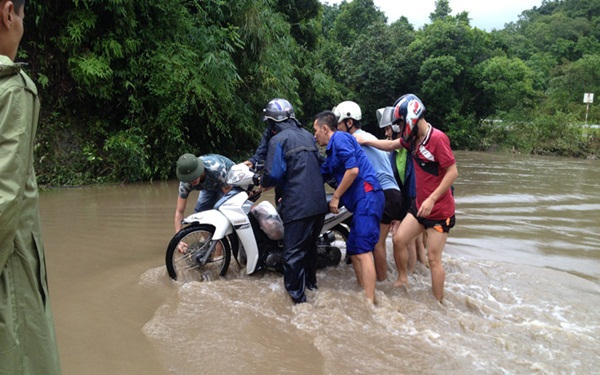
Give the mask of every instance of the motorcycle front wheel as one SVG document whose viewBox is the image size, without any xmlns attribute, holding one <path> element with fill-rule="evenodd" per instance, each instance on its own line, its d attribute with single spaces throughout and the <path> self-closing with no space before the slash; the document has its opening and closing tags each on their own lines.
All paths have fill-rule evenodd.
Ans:
<svg viewBox="0 0 600 375">
<path fill-rule="evenodd" d="M 189 226 L 182 229 L 172 238 L 168 246 L 166 254 L 166 267 L 169 275 L 173 280 L 177 280 L 185 282 L 192 281 L 200 281 L 211 280 L 225 275 L 229 266 L 231 255 L 231 250 L 230 245 L 226 238 L 217 241 L 216 245 L 212 253 L 205 264 L 201 266 L 199 260 L 205 256 L 207 251 L 211 248 L 211 244 L 214 233 L 214 227 L 202 224 Z"/>
</svg>

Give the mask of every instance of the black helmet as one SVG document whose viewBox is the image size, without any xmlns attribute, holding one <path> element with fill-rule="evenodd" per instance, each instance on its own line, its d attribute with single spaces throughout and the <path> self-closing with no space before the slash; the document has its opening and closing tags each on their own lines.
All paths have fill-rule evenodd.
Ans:
<svg viewBox="0 0 600 375">
<path fill-rule="evenodd" d="M 276 122 L 280 122 L 284 121 L 288 119 L 295 119 L 294 109 L 290 102 L 285 99 L 277 98 L 271 100 L 263 110 L 263 115 L 261 119 L 263 121 L 272 120 Z"/>
</svg>

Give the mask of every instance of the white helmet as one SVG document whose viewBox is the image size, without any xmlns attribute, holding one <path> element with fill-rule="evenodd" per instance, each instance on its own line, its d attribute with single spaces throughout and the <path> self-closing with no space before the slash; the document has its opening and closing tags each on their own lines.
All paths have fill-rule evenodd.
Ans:
<svg viewBox="0 0 600 375">
<path fill-rule="evenodd" d="M 361 110 L 358 104 L 352 101 L 344 101 L 333 108 L 333 112 L 334 112 L 337 118 L 338 122 L 342 122 L 346 119 L 351 118 L 355 120 L 360 121 L 362 118 Z"/>
<path fill-rule="evenodd" d="M 387 106 L 389 107 L 379 108 L 376 114 L 380 129 L 381 128 L 386 128 L 387 126 L 391 126 L 394 133 L 399 133 L 400 129 L 399 125 L 392 123 L 392 118 L 395 107 Z"/>
</svg>

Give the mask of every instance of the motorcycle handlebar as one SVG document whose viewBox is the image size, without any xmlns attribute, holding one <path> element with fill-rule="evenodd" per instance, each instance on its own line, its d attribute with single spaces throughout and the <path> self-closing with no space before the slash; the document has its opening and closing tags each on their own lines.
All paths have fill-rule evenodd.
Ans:
<svg viewBox="0 0 600 375">
<path fill-rule="evenodd" d="M 253 176 L 252 180 L 254 185 L 256 186 L 260 186 L 260 175 L 255 173 Z"/>
</svg>

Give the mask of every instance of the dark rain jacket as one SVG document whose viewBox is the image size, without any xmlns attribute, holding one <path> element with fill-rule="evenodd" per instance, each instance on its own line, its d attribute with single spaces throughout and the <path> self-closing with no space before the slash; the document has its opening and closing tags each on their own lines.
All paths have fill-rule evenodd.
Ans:
<svg viewBox="0 0 600 375">
<path fill-rule="evenodd" d="M 38 190 L 33 164 L 33 150 L 40 106 L 36 86 L 23 71 L 6 56 L 0 56 L 0 375 L 44 374 L 48 375 L 61 374 L 52 315 L 49 302 L 44 251 L 41 235 L 38 201 Z"/>
<path fill-rule="evenodd" d="M 278 186 L 282 188 L 281 211 L 282 220 L 285 223 L 328 212 L 323 178 L 320 172 L 320 155 L 313 136 L 306 130 L 297 126 L 295 120 L 287 120 L 275 124 L 276 134 L 272 136 L 269 142 L 264 172 L 260 184 L 265 187 Z"/>
</svg>

